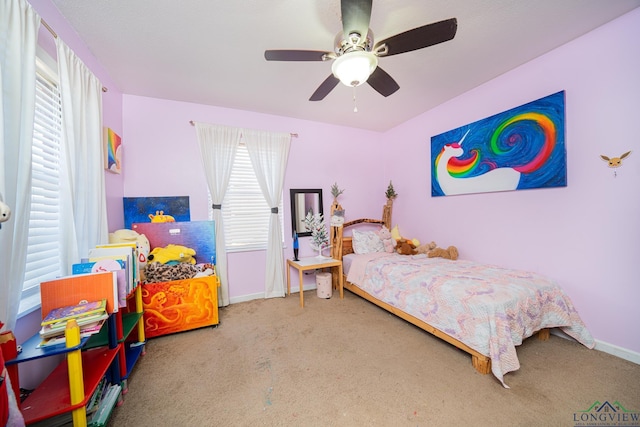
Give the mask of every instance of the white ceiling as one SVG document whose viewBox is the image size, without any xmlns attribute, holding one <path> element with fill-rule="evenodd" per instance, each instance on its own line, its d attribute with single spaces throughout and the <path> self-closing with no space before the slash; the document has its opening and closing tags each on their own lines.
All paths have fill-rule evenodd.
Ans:
<svg viewBox="0 0 640 427">
<path fill-rule="evenodd" d="M 353 89 L 339 84 L 323 101 L 309 102 L 309 97 L 331 72 L 331 62 L 277 62 L 264 60 L 264 50 L 271 49 L 333 50 L 334 37 L 341 29 L 340 0 L 52 0 L 56 6 L 74 28 L 123 93 L 245 110 L 380 131 L 385 131 L 436 106 L 582 35 L 607 22 L 640 6 L 639 0 L 374 0 L 370 26 L 377 41 L 416 27 L 454 17 L 458 20 L 458 32 L 453 40 L 420 50 L 380 59 L 379 65 L 399 83 L 400 89 L 386 99 L 366 84 L 355 89 L 359 113 L 353 113 Z"/>
</svg>

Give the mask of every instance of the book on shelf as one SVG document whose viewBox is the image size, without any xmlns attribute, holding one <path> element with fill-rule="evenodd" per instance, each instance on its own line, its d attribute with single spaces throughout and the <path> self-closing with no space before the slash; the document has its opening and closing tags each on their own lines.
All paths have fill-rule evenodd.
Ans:
<svg viewBox="0 0 640 427">
<path fill-rule="evenodd" d="M 65 276 L 47 281 L 41 282 L 40 289 L 43 316 L 56 308 L 76 304 L 82 300 L 93 301 L 106 299 L 106 312 L 110 314 L 114 312 L 118 311 L 117 298 L 117 278 L 115 272 L 104 272 L 102 273 L 94 273 Z"/>
<path fill-rule="evenodd" d="M 80 329 L 81 337 L 83 332 L 90 335 L 99 331 L 103 323 L 108 317 L 108 313 L 103 313 L 99 315 L 92 315 L 82 318 L 74 319 L 77 323 Z M 64 336 L 67 322 L 65 321 L 60 323 L 43 325 L 39 333 L 42 338 L 47 338 L 59 336 Z"/>
<path fill-rule="evenodd" d="M 106 259 L 98 261 L 90 261 L 86 259 L 81 262 L 73 264 L 72 267 L 72 274 L 81 274 L 94 273 L 108 271 L 114 271 L 126 268 L 125 263 L 123 260 Z"/>
<path fill-rule="evenodd" d="M 121 385 L 117 384 L 110 384 L 102 396 L 97 410 L 93 414 L 88 422 L 88 427 L 103 427 L 107 424 L 109 417 L 119 398 L 121 393 Z"/>
<path fill-rule="evenodd" d="M 99 405 L 107 390 L 110 384 L 106 377 L 102 377 L 100 382 L 87 402 L 86 407 L 86 414 L 89 419 L 98 409 Z"/>
<path fill-rule="evenodd" d="M 85 407 L 87 419 L 85 424 L 89 427 L 105 427 L 112 410 L 120 395 L 121 387 L 119 384 L 110 384 L 104 378 L 96 389 L 96 390 L 87 403 Z M 35 423 L 29 424 L 29 427 L 73 427 L 72 411 L 67 411 Z"/>
<path fill-rule="evenodd" d="M 140 280 L 139 252 L 136 242 L 119 242 L 115 243 L 102 244 L 96 245 L 96 249 L 108 248 L 131 248 L 132 250 L 131 269 L 133 282 L 136 283 Z"/>
<path fill-rule="evenodd" d="M 77 304 L 60 307 L 53 309 L 45 316 L 41 322 L 41 326 L 63 322 L 72 319 L 77 319 L 96 314 L 102 314 L 106 312 L 106 299 L 101 299 L 96 301 L 81 301 Z"/>
<path fill-rule="evenodd" d="M 113 271 L 116 273 L 117 279 L 118 293 L 117 298 L 119 307 L 125 307 L 127 295 L 130 293 L 127 281 L 127 269 L 126 262 L 120 259 L 103 258 L 97 261 L 91 261 L 85 260 L 80 263 L 72 264 L 72 274 L 83 274 L 104 272 Z"/>
<path fill-rule="evenodd" d="M 122 261 L 125 266 L 125 282 L 120 286 L 124 288 L 120 293 L 124 293 L 128 295 L 136 286 L 137 274 L 134 275 L 135 268 L 134 265 L 134 248 L 130 246 L 114 246 L 112 247 L 97 247 L 89 250 L 89 262 L 95 262 L 108 259 Z M 116 289 L 116 299 L 118 299 L 118 289 Z"/>
<path fill-rule="evenodd" d="M 45 333 L 47 337 L 42 336 L 42 328 L 41 333 L 42 341 L 36 347 L 41 348 L 51 347 L 59 345 L 66 345 L 65 328 L 53 335 Z M 107 318 L 104 318 L 96 322 L 82 327 L 80 327 L 80 338 L 88 337 L 99 332 L 102 328 Z"/>
</svg>

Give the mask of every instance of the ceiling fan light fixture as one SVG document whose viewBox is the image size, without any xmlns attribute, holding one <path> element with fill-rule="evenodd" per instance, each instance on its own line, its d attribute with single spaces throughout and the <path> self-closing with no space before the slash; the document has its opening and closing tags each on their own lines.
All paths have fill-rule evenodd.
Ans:
<svg viewBox="0 0 640 427">
<path fill-rule="evenodd" d="M 366 82 L 369 77 L 377 67 L 378 59 L 373 53 L 364 51 L 354 51 L 342 55 L 336 59 L 332 65 L 332 74 L 341 81 L 344 85 L 354 87 L 358 86 Z"/>
</svg>

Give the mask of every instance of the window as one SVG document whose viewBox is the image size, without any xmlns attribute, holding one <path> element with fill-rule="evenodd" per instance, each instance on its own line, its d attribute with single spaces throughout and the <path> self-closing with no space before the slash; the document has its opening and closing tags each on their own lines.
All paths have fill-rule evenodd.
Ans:
<svg viewBox="0 0 640 427">
<path fill-rule="evenodd" d="M 25 278 L 22 291 L 19 315 L 26 314 L 40 305 L 40 282 L 53 279 L 62 274 L 61 263 L 59 255 L 59 220 L 60 212 L 59 189 L 60 185 L 59 166 L 61 135 L 61 106 L 60 95 L 57 83 L 57 73 L 42 59 L 43 55 L 40 51 L 36 63 L 36 101 L 32 153 L 32 190 Z"/>
<path fill-rule="evenodd" d="M 226 248 L 228 252 L 234 252 L 254 250 L 265 250 L 267 245 L 270 215 L 270 208 L 265 200 L 254 172 L 246 145 L 241 142 L 237 150 L 234 164 L 232 170 L 228 188 L 222 206 L 222 212 L 225 230 Z M 283 229 L 283 202 L 281 198 L 278 210 L 281 229 Z M 210 218 L 212 218 L 212 210 L 210 206 Z"/>
</svg>

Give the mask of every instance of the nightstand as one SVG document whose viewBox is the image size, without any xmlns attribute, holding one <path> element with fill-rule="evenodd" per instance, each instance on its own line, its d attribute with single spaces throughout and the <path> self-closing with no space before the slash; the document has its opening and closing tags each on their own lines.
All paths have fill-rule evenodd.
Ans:
<svg viewBox="0 0 640 427">
<path fill-rule="evenodd" d="M 340 296 L 341 300 L 343 297 L 343 274 L 342 261 L 331 258 L 308 257 L 306 258 L 301 258 L 297 261 L 290 259 L 287 260 L 287 295 L 290 295 L 291 291 L 291 286 L 290 271 L 291 267 L 295 268 L 299 271 L 300 301 L 300 306 L 304 308 L 303 285 L 303 272 L 307 270 L 312 270 L 326 268 L 331 268 L 332 274 L 338 274 L 338 281 Z"/>
</svg>

